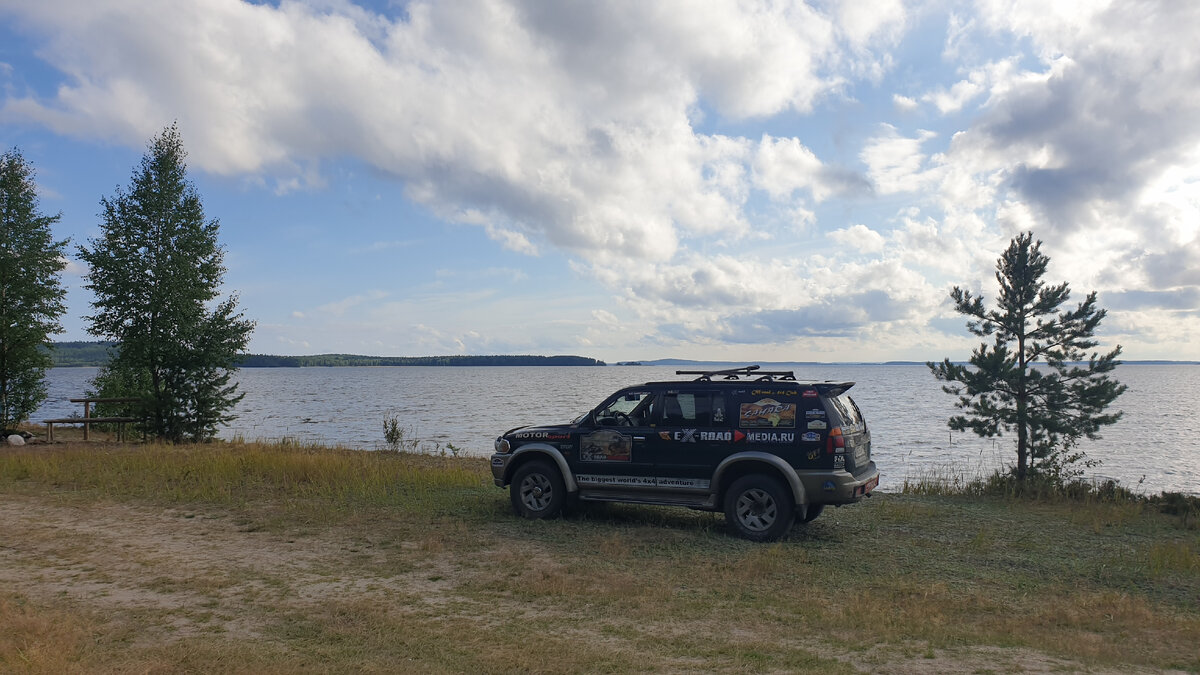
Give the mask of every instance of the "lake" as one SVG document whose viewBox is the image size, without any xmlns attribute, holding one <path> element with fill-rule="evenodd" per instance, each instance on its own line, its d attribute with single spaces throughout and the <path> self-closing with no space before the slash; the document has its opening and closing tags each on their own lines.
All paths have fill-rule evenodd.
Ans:
<svg viewBox="0 0 1200 675">
<path fill-rule="evenodd" d="M 426 451 L 438 452 L 452 445 L 463 454 L 485 456 L 491 453 L 493 439 L 506 430 L 526 424 L 565 422 L 588 410 L 618 388 L 647 381 L 680 379 L 673 366 L 542 367 L 375 367 L 242 369 L 235 376 L 246 396 L 236 409 L 238 418 L 219 434 L 225 439 L 282 440 L 373 449 L 384 447 L 383 420 L 393 414 Z M 790 367 L 800 379 L 856 381 L 851 392 L 872 431 L 874 458 L 883 475 L 881 488 L 896 490 L 906 478 L 952 473 L 974 476 L 1015 461 L 1015 438 L 981 439 L 968 432 L 950 434 L 945 421 L 956 412 L 953 397 L 945 393 L 924 365 L 828 365 Z M 1125 486 L 1144 493 L 1175 491 L 1200 495 L 1200 365 L 1120 365 L 1115 376 L 1130 388 L 1112 407 L 1125 413 L 1122 421 L 1102 431 L 1103 439 L 1080 443 L 1083 450 L 1103 464 L 1085 472 L 1090 479 L 1116 478 Z M 81 414 L 81 406 L 67 400 L 82 395 L 96 368 L 55 368 L 48 372 L 49 397 L 33 420 Z"/>
</svg>

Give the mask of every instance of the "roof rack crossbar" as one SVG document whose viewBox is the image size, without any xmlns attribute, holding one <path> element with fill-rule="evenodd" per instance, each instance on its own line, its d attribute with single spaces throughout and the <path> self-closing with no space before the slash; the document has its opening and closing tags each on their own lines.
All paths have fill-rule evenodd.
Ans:
<svg viewBox="0 0 1200 675">
<path fill-rule="evenodd" d="M 676 375 L 698 375 L 695 381 L 712 381 L 713 377 L 720 377 L 726 380 L 738 380 L 744 377 L 755 376 L 755 381 L 776 381 L 774 380 L 796 381 L 793 371 L 760 371 L 760 365 L 751 365 L 744 367 L 720 370 L 700 371 L 693 371 L 677 370 Z"/>
</svg>

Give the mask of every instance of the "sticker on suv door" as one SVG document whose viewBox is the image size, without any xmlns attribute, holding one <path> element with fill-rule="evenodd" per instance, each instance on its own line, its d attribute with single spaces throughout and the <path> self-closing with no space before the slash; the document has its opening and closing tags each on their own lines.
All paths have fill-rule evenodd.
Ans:
<svg viewBox="0 0 1200 675">
<path fill-rule="evenodd" d="M 631 461 L 632 437 L 612 430 L 598 430 L 581 437 L 581 446 L 580 459 L 584 461 L 614 461 L 627 462 Z"/>
</svg>

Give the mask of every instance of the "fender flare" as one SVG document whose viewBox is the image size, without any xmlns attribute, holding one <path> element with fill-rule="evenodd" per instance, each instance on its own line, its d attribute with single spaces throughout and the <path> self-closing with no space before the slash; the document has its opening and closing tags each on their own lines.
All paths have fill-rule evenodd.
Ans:
<svg viewBox="0 0 1200 675">
<path fill-rule="evenodd" d="M 515 461 L 520 455 L 538 454 L 546 456 L 556 464 L 562 476 L 567 493 L 578 492 L 578 486 L 565 458 L 558 448 L 544 443 L 528 443 L 521 446 L 512 452 L 512 458 L 509 462 L 509 468 L 506 472 L 505 481 L 510 480 L 513 466 L 524 463 Z"/>
<path fill-rule="evenodd" d="M 723 460 L 718 466 L 713 477 L 713 487 L 722 486 L 723 476 L 727 469 L 735 464 L 746 461 L 753 461 L 767 464 L 778 470 L 782 474 L 791 490 L 797 508 L 801 509 L 801 516 L 806 515 L 807 507 L 809 501 L 803 484 L 794 468 L 777 455 L 758 451 L 747 451 L 731 455 Z"/>
</svg>

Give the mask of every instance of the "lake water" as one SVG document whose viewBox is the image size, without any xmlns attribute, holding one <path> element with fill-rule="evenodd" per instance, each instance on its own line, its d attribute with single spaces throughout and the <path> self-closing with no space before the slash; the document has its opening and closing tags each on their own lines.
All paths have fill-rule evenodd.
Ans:
<svg viewBox="0 0 1200 675">
<path fill-rule="evenodd" d="M 430 452 L 451 444 L 467 455 L 488 456 L 495 436 L 519 425 L 570 421 L 622 386 L 657 380 L 676 380 L 675 367 L 639 366 L 600 367 L 380 367 L 243 369 L 236 376 L 245 397 L 236 410 L 238 419 L 220 433 L 222 438 L 281 440 L 371 449 L 384 447 L 383 419 L 392 414 Z M 905 479 L 950 472 L 974 476 L 1015 461 L 1015 438 L 981 439 L 967 432 L 950 434 L 945 421 L 958 411 L 925 366 L 916 365 L 833 365 L 792 367 L 799 379 L 856 381 L 850 395 L 857 401 L 872 432 L 874 458 L 883 474 L 882 489 L 897 489 Z M 1200 365 L 1120 365 L 1115 376 L 1130 388 L 1113 407 L 1126 413 L 1120 422 L 1102 431 L 1103 439 L 1081 442 L 1082 450 L 1103 464 L 1086 472 L 1088 478 L 1117 478 L 1123 486 L 1148 494 L 1169 490 L 1200 495 Z M 81 406 L 67 400 L 82 395 L 96 368 L 56 368 L 48 372 L 49 397 L 33 420 L 81 414 Z"/>
</svg>

